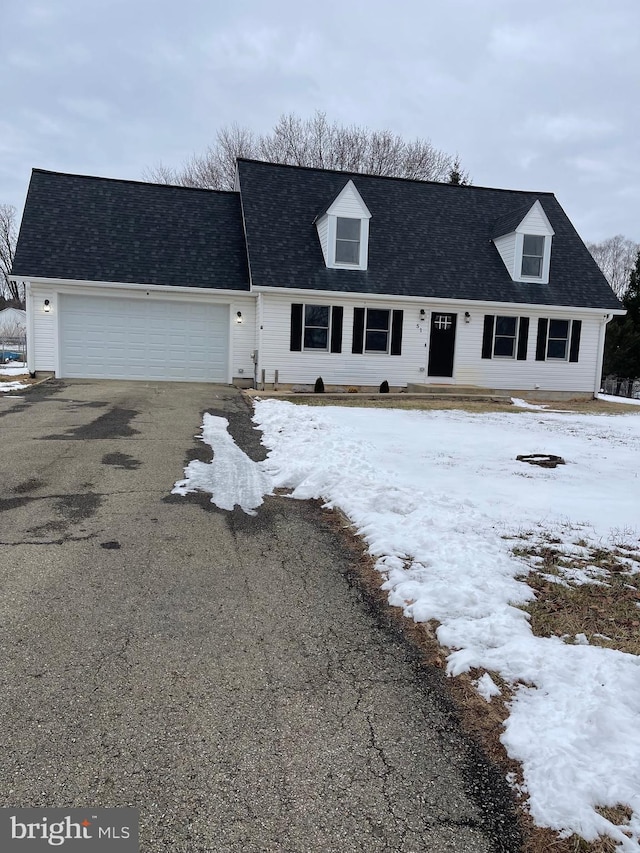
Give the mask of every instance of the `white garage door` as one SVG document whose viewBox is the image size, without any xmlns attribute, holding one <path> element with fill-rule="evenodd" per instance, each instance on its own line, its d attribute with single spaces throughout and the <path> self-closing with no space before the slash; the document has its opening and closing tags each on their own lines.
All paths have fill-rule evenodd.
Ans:
<svg viewBox="0 0 640 853">
<path fill-rule="evenodd" d="M 71 378 L 107 378 L 228 382 L 229 306 L 198 302 L 185 302 L 73 295 L 61 295 L 59 303 L 60 376 Z"/>
</svg>

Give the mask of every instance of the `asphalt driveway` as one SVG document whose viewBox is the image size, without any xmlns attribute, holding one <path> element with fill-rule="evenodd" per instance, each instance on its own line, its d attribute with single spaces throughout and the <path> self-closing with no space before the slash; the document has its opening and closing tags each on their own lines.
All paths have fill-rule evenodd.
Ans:
<svg viewBox="0 0 640 853">
<path fill-rule="evenodd" d="M 215 509 L 205 496 L 172 496 L 170 492 L 189 458 L 210 459 L 210 448 L 195 439 L 204 410 L 229 418 L 233 438 L 254 460 L 264 456 L 244 398 L 234 389 L 200 384 L 52 381 L 18 398 L 0 398 L 0 806 L 133 806 L 140 809 L 142 853 L 339 853 L 387 851 L 516 851 L 519 847 L 505 786 L 461 734 L 434 677 L 418 672 L 404 643 L 384 628 L 349 580 L 352 555 L 329 529 L 317 504 L 270 497 L 254 517 Z"/>
</svg>

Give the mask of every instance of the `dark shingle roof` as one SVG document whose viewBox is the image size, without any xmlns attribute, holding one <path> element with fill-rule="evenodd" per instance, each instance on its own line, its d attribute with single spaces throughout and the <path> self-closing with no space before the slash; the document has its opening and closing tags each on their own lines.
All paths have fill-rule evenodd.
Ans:
<svg viewBox="0 0 640 853">
<path fill-rule="evenodd" d="M 498 221 L 493 224 L 491 236 L 494 238 L 513 233 L 525 217 L 537 199 L 537 197 L 524 206 L 501 217 Z"/>
<path fill-rule="evenodd" d="M 222 192 L 57 173 L 35 169 L 32 174 L 12 271 L 17 276 L 212 288 L 249 289 L 239 196 L 235 193 Z"/>
<path fill-rule="evenodd" d="M 286 166 L 239 159 L 238 168 L 252 283 L 256 286 L 285 287 L 342 292 L 400 295 L 411 297 L 434 297 L 611 309 L 622 307 L 553 194 L 440 184 Z M 351 177 L 371 213 L 368 271 L 326 269 L 314 220 L 333 201 Z M 513 283 L 492 240 L 496 224 L 522 212 L 523 217 L 538 198 L 555 233 L 552 249 L 550 284 Z"/>
</svg>

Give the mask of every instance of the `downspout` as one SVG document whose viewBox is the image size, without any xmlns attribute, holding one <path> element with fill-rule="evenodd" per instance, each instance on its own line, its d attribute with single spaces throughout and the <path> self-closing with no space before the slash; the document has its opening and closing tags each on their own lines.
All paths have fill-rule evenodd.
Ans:
<svg viewBox="0 0 640 853">
<path fill-rule="evenodd" d="M 599 335 L 598 353 L 594 389 L 594 398 L 596 398 L 601 389 L 602 371 L 604 355 L 604 347 L 606 331 L 606 327 L 613 317 L 613 314 L 605 314 L 601 323 Z"/>
<path fill-rule="evenodd" d="M 257 293 L 256 318 L 256 346 L 254 362 L 254 388 L 258 389 L 259 385 L 260 369 L 261 364 L 262 344 L 263 316 L 263 297 L 262 293 Z"/>
<path fill-rule="evenodd" d="M 35 375 L 35 345 L 34 322 L 34 307 L 30 281 L 25 281 L 25 305 L 27 313 L 27 368 L 32 379 Z"/>
</svg>

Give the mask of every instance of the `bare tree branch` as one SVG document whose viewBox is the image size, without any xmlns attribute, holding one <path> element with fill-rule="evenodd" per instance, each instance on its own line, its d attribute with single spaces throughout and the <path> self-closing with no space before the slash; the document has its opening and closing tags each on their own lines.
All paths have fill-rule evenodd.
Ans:
<svg viewBox="0 0 640 853">
<path fill-rule="evenodd" d="M 618 297 L 622 297 L 628 288 L 630 272 L 634 267 L 637 255 L 640 250 L 640 244 L 633 242 L 620 234 L 597 243 L 586 243 L 587 247 Z"/>
<path fill-rule="evenodd" d="M 216 142 L 202 154 L 195 154 L 180 168 L 174 169 L 161 165 L 144 171 L 144 179 L 162 183 L 218 189 L 233 189 L 235 176 L 235 162 L 237 157 L 255 158 L 269 162 L 301 166 L 462 184 L 470 182 L 467 173 L 463 171 L 458 158 L 435 148 L 429 140 L 419 139 L 409 142 L 388 130 L 376 131 L 355 125 L 345 126 L 329 122 L 325 113 L 318 111 L 311 118 L 303 119 L 292 113 L 282 115 L 270 133 L 256 136 L 249 130 L 235 125 L 218 130 Z"/>
<path fill-rule="evenodd" d="M 22 283 L 10 281 L 9 276 L 13 263 L 17 238 L 17 224 L 16 209 L 12 205 L 0 204 L 0 294 L 5 296 L 9 300 L 22 304 L 24 300 L 24 290 Z"/>
</svg>

